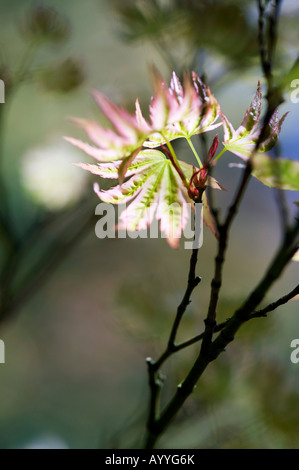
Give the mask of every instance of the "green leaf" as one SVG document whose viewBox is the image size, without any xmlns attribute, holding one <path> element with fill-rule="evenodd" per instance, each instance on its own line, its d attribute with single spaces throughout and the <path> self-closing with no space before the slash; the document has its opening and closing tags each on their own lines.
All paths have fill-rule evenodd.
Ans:
<svg viewBox="0 0 299 470">
<path fill-rule="evenodd" d="M 177 247 L 181 233 L 187 222 L 190 208 L 193 204 L 175 168 L 162 152 L 155 150 L 142 150 L 128 168 L 127 175 L 130 175 L 129 179 L 124 183 L 102 192 L 97 186 L 95 190 L 99 197 L 105 202 L 117 204 L 131 202 L 122 213 L 120 227 L 132 231 L 145 229 L 152 223 L 154 216 L 160 221 L 160 227 L 171 247 Z M 103 176 L 108 173 L 111 178 L 111 164 L 100 164 L 92 168 L 84 167 L 88 170 Z M 120 162 L 115 162 L 114 177 L 117 175 Z"/>
<path fill-rule="evenodd" d="M 282 90 L 286 89 L 289 91 L 291 84 L 293 80 L 298 79 L 299 75 L 299 58 L 297 58 L 290 70 L 284 75 L 280 78 L 279 82 L 279 86 Z"/>
<path fill-rule="evenodd" d="M 261 103 L 262 97 L 260 83 L 258 82 L 257 90 L 254 98 L 250 106 L 246 112 L 243 120 L 240 126 L 235 130 L 225 115 L 221 112 L 221 117 L 223 122 L 224 132 L 224 145 L 226 149 L 235 154 L 246 161 L 252 154 L 254 150 L 263 126 L 260 119 L 261 109 Z M 259 151 L 264 152 L 269 151 L 277 142 L 281 129 L 282 124 L 287 114 L 286 112 L 281 119 L 278 119 L 278 109 L 276 109 L 271 118 L 265 130 L 262 142 L 260 142 Z"/>
<path fill-rule="evenodd" d="M 252 174 L 263 183 L 267 186 L 285 190 L 299 191 L 299 161 L 282 158 L 271 158 L 268 154 L 257 153 L 253 160 L 253 170 Z"/>
<path fill-rule="evenodd" d="M 126 172 L 126 181 L 107 190 L 100 190 L 99 185 L 95 184 L 94 190 L 101 200 L 108 203 L 117 204 L 129 203 L 126 209 L 122 212 L 120 228 L 125 228 L 130 231 L 146 229 L 152 222 L 154 217 L 160 221 L 160 229 L 165 235 L 170 246 L 177 247 L 182 232 L 194 207 L 194 201 L 188 196 L 188 191 L 172 163 L 161 151 L 146 149 L 138 153 L 134 160 L 130 162 Z M 103 178 L 118 179 L 123 160 L 94 164 L 81 163 L 77 165 L 90 172 Z M 214 219 L 211 213 L 205 193 L 203 193 L 203 221 L 217 238 L 218 234 Z M 188 182 L 197 168 L 184 162 L 180 161 L 180 166 Z M 213 188 L 223 190 L 220 184 L 213 177 L 208 177 L 207 184 Z"/>
</svg>

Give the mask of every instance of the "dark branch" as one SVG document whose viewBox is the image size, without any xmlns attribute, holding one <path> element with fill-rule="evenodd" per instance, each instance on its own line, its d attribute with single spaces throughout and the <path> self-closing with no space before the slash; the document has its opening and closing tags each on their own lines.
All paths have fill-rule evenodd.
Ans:
<svg viewBox="0 0 299 470">
<path fill-rule="evenodd" d="M 273 311 L 279 307 L 280 306 L 285 304 L 295 297 L 295 296 L 299 294 L 299 283 L 293 290 L 284 296 L 260 310 L 254 312 L 250 315 L 250 319 L 254 318 L 265 317 L 266 317 L 269 312 Z"/>
</svg>

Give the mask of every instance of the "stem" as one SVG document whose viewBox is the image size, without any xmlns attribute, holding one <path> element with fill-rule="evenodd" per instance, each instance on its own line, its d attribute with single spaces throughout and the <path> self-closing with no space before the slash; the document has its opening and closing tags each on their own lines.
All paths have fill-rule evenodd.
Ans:
<svg viewBox="0 0 299 470">
<path fill-rule="evenodd" d="M 152 434 L 151 429 L 155 427 L 157 413 L 159 406 L 159 400 L 162 383 L 161 377 L 157 373 L 162 365 L 169 356 L 178 350 L 182 349 L 188 345 L 183 343 L 177 347 L 175 344 L 176 335 L 183 316 L 190 302 L 191 295 L 194 289 L 202 279 L 196 275 L 196 267 L 198 259 L 198 248 L 194 248 L 191 255 L 189 267 L 189 271 L 187 285 L 185 293 L 181 302 L 177 309 L 176 315 L 170 334 L 166 349 L 161 355 L 157 361 L 153 361 L 151 358 L 147 358 L 150 395 L 149 411 L 147 423 L 147 430 L 146 447 L 149 448 L 155 441 L 154 434 Z M 198 338 L 193 338 L 185 343 L 196 342 Z"/>
<path fill-rule="evenodd" d="M 195 156 L 200 168 L 204 167 L 203 166 L 203 165 L 194 146 L 191 140 L 191 138 L 187 138 L 188 143 L 194 155 Z"/>
<path fill-rule="evenodd" d="M 170 150 L 169 148 L 164 145 L 161 147 L 167 155 L 172 163 L 174 167 L 178 173 L 184 185 L 187 189 L 189 189 L 189 185 L 183 172 L 181 168 L 177 159 L 178 158 L 174 159 L 173 155 Z M 175 154 L 173 150 L 174 156 Z"/>
<path fill-rule="evenodd" d="M 213 160 L 214 164 L 227 150 L 227 149 L 225 146 L 222 150 Z"/>
<path fill-rule="evenodd" d="M 170 141 L 167 141 L 166 143 L 176 167 L 178 167 L 182 173 L 183 173 L 181 169 L 180 165 L 175 152 L 173 147 Z M 162 134 L 164 138 L 165 138 L 163 134 Z"/>
<path fill-rule="evenodd" d="M 169 349 L 172 349 L 174 345 L 177 332 L 179 326 L 184 313 L 187 307 L 191 303 L 190 298 L 194 288 L 198 285 L 202 278 L 196 276 L 196 266 L 198 258 L 198 248 L 193 248 L 190 260 L 190 265 L 188 279 L 187 288 L 183 298 L 177 310 L 177 314 L 171 331 L 169 339 L 168 344 Z"/>
<path fill-rule="evenodd" d="M 270 304 L 266 307 L 260 310 L 254 312 L 250 315 L 250 319 L 255 318 L 263 317 L 267 316 L 268 313 L 276 309 L 280 306 L 286 303 L 297 295 L 299 294 L 299 283 L 291 292 L 282 297 L 276 301 Z"/>
</svg>

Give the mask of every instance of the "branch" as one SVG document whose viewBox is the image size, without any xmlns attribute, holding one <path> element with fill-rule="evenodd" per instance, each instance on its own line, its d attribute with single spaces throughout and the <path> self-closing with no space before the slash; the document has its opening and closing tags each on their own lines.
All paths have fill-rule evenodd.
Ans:
<svg viewBox="0 0 299 470">
<path fill-rule="evenodd" d="M 276 301 L 270 304 L 264 308 L 260 310 L 254 312 L 250 315 L 250 319 L 254 318 L 265 317 L 266 317 L 269 312 L 273 311 L 279 307 L 280 306 L 286 303 L 292 299 L 297 295 L 299 294 L 299 283 L 292 291 L 287 294 Z"/>
<path fill-rule="evenodd" d="M 186 309 L 191 302 L 190 298 L 194 289 L 202 279 L 196 275 L 196 268 L 198 257 L 198 248 L 194 248 L 191 255 L 189 269 L 188 280 L 186 290 L 180 305 L 178 306 L 176 316 L 171 331 L 166 349 L 161 355 L 157 361 L 152 360 L 151 358 L 147 358 L 148 372 L 150 392 L 150 397 L 149 412 L 147 426 L 149 432 L 149 436 L 151 435 L 150 431 L 156 421 L 156 417 L 160 392 L 162 384 L 161 377 L 157 377 L 157 372 L 161 366 L 169 356 L 176 352 L 177 348 L 175 344 L 175 340 L 179 326 Z M 148 436 L 148 441 L 151 439 Z"/>
<path fill-rule="evenodd" d="M 280 247 L 269 268 L 263 278 L 244 303 L 234 314 L 228 321 L 217 337 L 210 346 L 209 356 L 199 354 L 193 366 L 183 382 L 178 386 L 177 390 L 172 399 L 166 407 L 158 420 L 157 419 L 150 430 L 150 438 L 148 438 L 148 447 L 153 446 L 155 442 L 172 420 L 192 392 L 196 384 L 208 365 L 222 353 L 230 342 L 232 342 L 236 333 L 244 323 L 250 319 L 250 315 L 260 303 L 273 283 L 277 280 L 292 257 L 297 248 L 294 243 L 299 233 L 299 220 L 288 233 L 284 242 Z"/>
<path fill-rule="evenodd" d="M 263 71 L 268 84 L 267 103 L 267 107 L 260 133 L 253 150 L 246 164 L 240 183 L 233 200 L 228 210 L 227 215 L 223 224 L 217 224 L 219 233 L 218 250 L 215 260 L 215 265 L 214 276 L 211 283 L 211 293 L 207 316 L 205 320 L 205 328 L 204 337 L 202 342 L 201 353 L 204 356 L 209 354 L 209 348 L 211 344 L 213 335 L 213 331 L 216 325 L 216 314 L 219 296 L 222 283 L 222 274 L 228 242 L 230 228 L 239 208 L 241 202 L 247 188 L 252 172 L 252 161 L 261 144 L 266 137 L 267 129 L 276 108 L 282 101 L 281 95 L 274 90 L 272 80 L 272 69 L 276 37 L 278 14 L 277 10 L 280 0 L 275 1 L 274 11 L 272 15 L 271 32 L 268 48 L 268 55 L 265 41 L 264 26 L 264 22 L 265 8 L 262 0 L 258 0 L 259 10 L 259 36 L 260 54 Z"/>
<path fill-rule="evenodd" d="M 219 230 L 218 250 L 215 260 L 214 276 L 211 283 L 211 292 L 207 316 L 205 320 L 205 332 L 178 346 L 173 344 L 177 329 L 174 324 L 174 336 L 170 337 L 169 345 L 156 364 L 149 360 L 150 383 L 152 393 L 151 397 L 157 398 L 157 384 L 153 367 L 157 364 L 157 369 L 177 347 L 182 348 L 202 339 L 202 343 L 200 352 L 190 371 L 183 382 L 179 385 L 176 392 L 159 417 L 155 418 L 156 405 L 152 402 L 152 409 L 153 413 L 148 422 L 148 431 L 146 443 L 146 448 L 153 448 L 156 441 L 183 405 L 185 401 L 192 392 L 197 382 L 210 362 L 216 359 L 225 348 L 233 339 L 241 325 L 256 315 L 255 309 L 261 302 L 271 286 L 278 278 L 292 257 L 296 249 L 295 243 L 299 230 L 299 222 L 297 221 L 292 229 L 287 230 L 283 241 L 274 259 L 264 277 L 240 308 L 236 311 L 232 317 L 221 325 L 220 333 L 213 342 L 213 334 L 217 331 L 216 314 L 219 296 L 222 283 L 222 274 L 228 242 L 230 229 L 248 185 L 252 171 L 252 160 L 267 135 L 267 128 L 275 110 L 282 101 L 280 90 L 273 87 L 272 68 L 277 35 L 278 8 L 280 0 L 274 2 L 273 12 L 270 20 L 269 39 L 267 44 L 265 40 L 265 5 L 262 0 L 258 0 L 259 12 L 259 43 L 262 68 L 268 85 L 267 102 L 267 108 L 258 139 L 244 170 L 238 187 L 223 223 L 219 223 L 216 210 L 212 211 Z M 291 293 L 268 307 L 272 309 L 286 302 Z M 179 310 L 176 319 L 180 324 Z"/>
</svg>

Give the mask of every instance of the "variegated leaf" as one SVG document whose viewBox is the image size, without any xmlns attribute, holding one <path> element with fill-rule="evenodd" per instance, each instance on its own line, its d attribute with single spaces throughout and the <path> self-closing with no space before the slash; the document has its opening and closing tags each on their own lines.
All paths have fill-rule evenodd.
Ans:
<svg viewBox="0 0 299 470">
<path fill-rule="evenodd" d="M 222 124 L 215 122 L 219 116 L 220 110 L 219 104 L 210 91 L 196 74 L 193 71 L 192 78 L 186 74 L 184 78 L 184 85 L 182 86 L 178 78 L 174 72 L 172 76 L 169 89 L 162 77 L 156 76 L 155 81 L 156 82 L 155 93 L 151 103 L 150 112 L 153 132 L 149 135 L 148 139 L 144 142 L 144 146 L 150 148 L 155 148 L 177 138 L 191 138 L 193 135 L 213 130 Z"/>
<path fill-rule="evenodd" d="M 287 190 L 299 191 L 299 161 L 282 158 L 272 158 L 268 155 L 259 153 L 253 157 L 253 169 L 252 174 L 263 183 L 268 186 L 280 189 Z"/>
<path fill-rule="evenodd" d="M 102 192 L 97 186 L 95 189 L 99 197 L 105 202 L 117 204 L 124 203 L 132 201 L 122 213 L 121 218 L 124 227 L 129 230 L 140 230 L 145 228 L 152 223 L 154 215 L 160 222 L 160 227 L 172 247 L 178 246 L 180 236 L 187 222 L 188 214 L 188 203 L 190 203 L 189 209 L 193 204 L 188 195 L 187 191 L 177 173 L 170 160 L 168 160 L 162 152 L 155 150 L 145 150 L 140 152 L 129 168 L 127 174 L 131 177 L 124 183 Z M 115 179 L 118 175 L 118 169 L 121 162 L 115 162 L 115 170 L 113 174 L 110 165 L 106 164 L 95 165 L 91 171 L 105 177 L 113 175 Z"/>
<path fill-rule="evenodd" d="M 246 160 L 251 157 L 254 150 L 260 134 L 262 126 L 260 119 L 261 109 L 261 103 L 262 97 L 260 83 L 258 83 L 256 94 L 249 108 L 246 112 L 243 120 L 240 126 L 235 130 L 225 115 L 221 113 L 224 131 L 224 141 L 223 143 L 226 149 L 235 154 L 244 160 Z M 282 124 L 287 114 L 284 114 L 280 120 L 278 118 L 278 111 L 276 110 L 267 126 L 263 140 L 260 144 L 259 150 L 263 152 L 268 151 L 277 143 Z"/>
<path fill-rule="evenodd" d="M 170 246 L 177 248 L 182 231 L 187 223 L 190 211 L 194 209 L 194 203 L 190 198 L 187 190 L 170 160 L 160 151 L 147 149 L 140 152 L 130 165 L 126 174 L 128 178 L 123 184 L 115 186 L 108 190 L 100 190 L 98 184 L 95 185 L 95 191 L 102 201 L 109 203 L 116 204 L 130 203 L 121 214 L 121 227 L 134 231 L 145 229 L 152 222 L 154 217 L 160 221 L 160 229 L 166 237 Z M 84 164 L 78 164 L 84 169 L 104 178 L 118 179 L 119 169 L 122 164 L 122 160 L 109 163 L 100 163 L 96 165 Z M 208 206 L 207 198 L 204 193 L 203 200 L 203 219 L 214 235 L 218 235 L 214 220 Z M 179 162 L 188 183 L 193 173 L 194 167 L 184 162 Z M 211 178 L 209 184 L 215 189 L 223 189 L 215 179 Z"/>
</svg>

